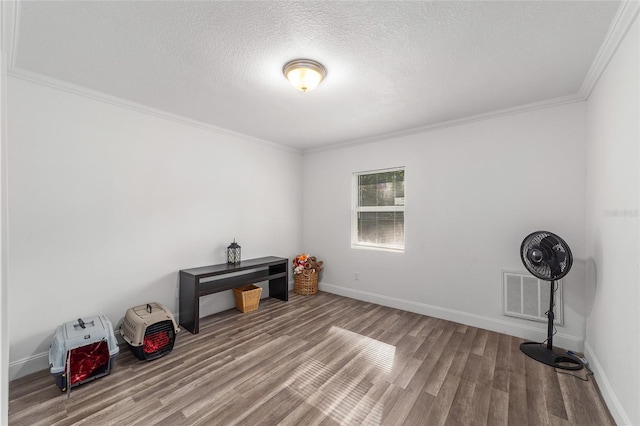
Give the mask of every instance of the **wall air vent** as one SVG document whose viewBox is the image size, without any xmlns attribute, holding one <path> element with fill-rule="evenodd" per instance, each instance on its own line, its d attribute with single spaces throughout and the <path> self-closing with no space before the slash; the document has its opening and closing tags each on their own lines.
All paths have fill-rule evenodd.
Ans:
<svg viewBox="0 0 640 426">
<path fill-rule="evenodd" d="M 503 296 L 503 315 L 543 322 L 547 322 L 547 318 L 546 313 L 549 308 L 549 292 L 551 287 L 549 282 L 541 280 L 525 272 L 508 271 L 502 270 Z M 555 294 L 555 305 L 554 309 L 555 319 L 554 323 L 560 326 L 564 325 L 563 309 L 562 280 L 556 281 L 557 286 L 557 290 Z"/>
</svg>

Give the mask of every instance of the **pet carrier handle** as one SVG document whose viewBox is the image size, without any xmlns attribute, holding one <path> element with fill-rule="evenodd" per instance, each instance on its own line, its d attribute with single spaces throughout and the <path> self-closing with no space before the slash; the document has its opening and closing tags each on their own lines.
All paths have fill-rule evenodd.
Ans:
<svg viewBox="0 0 640 426">
<path fill-rule="evenodd" d="M 86 328 L 85 323 L 81 318 L 78 318 L 78 323 L 82 329 Z"/>
<path fill-rule="evenodd" d="M 147 311 L 150 313 L 152 313 L 152 308 L 150 304 L 148 303 L 146 306 Z"/>
</svg>

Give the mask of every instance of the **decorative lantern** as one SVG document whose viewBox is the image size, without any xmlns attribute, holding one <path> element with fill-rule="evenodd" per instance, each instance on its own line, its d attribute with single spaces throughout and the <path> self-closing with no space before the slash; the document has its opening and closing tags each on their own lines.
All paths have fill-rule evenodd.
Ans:
<svg viewBox="0 0 640 426">
<path fill-rule="evenodd" d="M 227 258 L 228 264 L 235 264 L 240 263 L 241 259 L 241 246 L 236 243 L 235 238 L 233 242 L 227 248 Z"/>
</svg>

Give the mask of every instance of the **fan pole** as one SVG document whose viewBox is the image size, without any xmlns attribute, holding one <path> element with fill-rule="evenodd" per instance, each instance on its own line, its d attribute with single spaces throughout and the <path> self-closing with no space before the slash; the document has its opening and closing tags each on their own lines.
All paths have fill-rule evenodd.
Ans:
<svg viewBox="0 0 640 426">
<path fill-rule="evenodd" d="M 551 350 L 553 346 L 553 332 L 554 316 L 555 318 L 554 311 L 554 294 L 555 280 L 550 281 L 550 296 L 549 309 L 547 312 L 548 321 L 547 336 L 547 349 Z"/>
<path fill-rule="evenodd" d="M 576 357 L 567 353 L 563 350 L 553 349 L 554 319 L 554 291 L 556 280 L 550 281 L 550 293 L 549 310 L 547 311 L 548 323 L 546 345 L 536 342 L 524 342 L 520 344 L 520 348 L 523 353 L 537 361 L 556 368 L 570 370 L 579 370 L 583 368 L 582 362 Z"/>
</svg>

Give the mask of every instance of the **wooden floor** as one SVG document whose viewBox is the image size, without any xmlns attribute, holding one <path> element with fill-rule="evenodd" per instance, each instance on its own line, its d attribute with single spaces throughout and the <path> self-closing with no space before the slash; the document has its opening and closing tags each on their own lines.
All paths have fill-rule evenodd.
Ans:
<svg viewBox="0 0 640 426">
<path fill-rule="evenodd" d="M 195 336 L 184 330 L 178 334 L 174 350 L 165 357 L 150 362 L 138 361 L 127 348 L 122 348 L 111 374 L 72 389 L 70 400 L 58 390 L 48 370 L 10 382 L 9 421 L 11 425 L 153 425 L 396 425 L 614 425 L 591 377 L 584 382 L 532 360 L 519 351 L 520 339 L 484 330 L 321 292 L 313 296 L 301 296 L 291 293 L 289 303 L 273 299 L 262 300 L 258 311 L 242 314 L 232 309 L 201 320 L 201 333 Z"/>
</svg>

